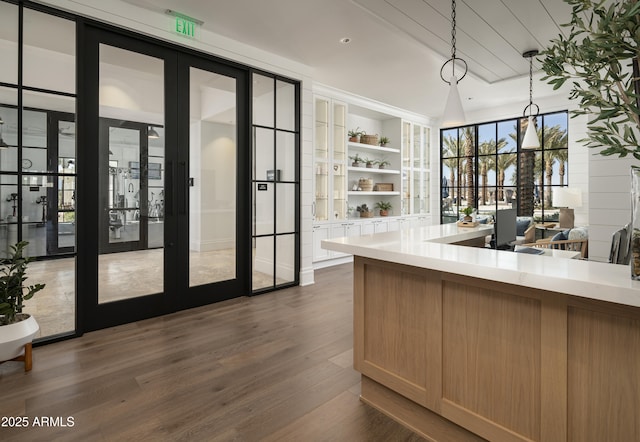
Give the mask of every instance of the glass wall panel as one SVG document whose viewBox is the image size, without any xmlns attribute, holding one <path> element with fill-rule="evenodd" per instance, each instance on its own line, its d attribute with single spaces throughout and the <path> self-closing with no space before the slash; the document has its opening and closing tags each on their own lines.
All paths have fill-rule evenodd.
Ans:
<svg viewBox="0 0 640 442">
<path fill-rule="evenodd" d="M 75 22 L 25 8 L 24 13 L 23 82 L 26 86 L 71 93 L 75 93 Z"/>
<path fill-rule="evenodd" d="M 295 213 L 295 191 L 296 185 L 287 183 L 277 183 L 276 188 L 276 233 L 289 233 L 295 231 L 295 218 L 290 215 L 291 213 Z"/>
<path fill-rule="evenodd" d="M 275 183 L 256 183 L 254 186 L 254 235 L 266 235 L 275 233 L 274 224 L 274 215 L 275 211 L 274 202 Z"/>
<path fill-rule="evenodd" d="M 295 86 L 294 84 L 277 80 L 276 83 L 276 128 L 284 130 L 295 131 Z"/>
<path fill-rule="evenodd" d="M 277 261 L 276 272 L 276 284 L 281 284 L 294 281 L 295 277 L 295 235 L 282 235 L 276 236 L 276 257 Z"/>
<path fill-rule="evenodd" d="M 275 79 L 258 74 L 253 74 L 253 124 L 259 126 L 274 127 L 275 120 L 274 111 L 274 100 L 275 92 L 274 88 L 275 82 Z"/>
<path fill-rule="evenodd" d="M 253 212 L 253 289 L 262 291 L 283 283 L 296 282 L 297 258 L 295 248 L 300 235 L 296 230 L 296 220 L 299 215 L 299 202 L 297 198 L 299 191 L 299 130 L 296 126 L 296 113 L 300 111 L 297 101 L 299 84 L 286 82 L 263 75 L 253 74 L 253 131 L 254 135 L 252 204 Z M 329 116 L 331 111 L 329 100 L 316 99 L 314 116 L 316 147 L 314 154 L 317 165 L 314 175 L 314 188 L 317 205 L 311 209 L 315 220 L 327 219 L 331 216 L 328 212 L 331 185 L 338 186 L 329 181 L 329 169 L 336 166 L 331 157 L 328 144 L 331 134 L 336 132 L 336 127 L 330 127 Z M 293 238 L 293 252 L 288 242 L 279 242 L 281 234 Z M 335 198 L 344 198 L 344 195 L 333 195 L 335 205 Z M 341 136 L 343 146 L 346 136 Z M 344 162 L 344 148 L 341 156 Z"/>
<path fill-rule="evenodd" d="M 18 80 L 18 32 L 19 28 L 18 11 L 18 6 L 4 2 L 0 2 L 0 60 L 3 60 L 0 64 L 0 82 L 13 84 L 17 84 Z M 0 102 L 5 103 L 5 101 L 0 99 Z"/>
<path fill-rule="evenodd" d="M 295 181 L 296 177 L 295 176 L 296 170 L 295 165 L 296 153 L 295 138 L 297 136 L 293 133 L 278 131 L 276 135 L 276 169 L 278 173 L 280 181 Z"/>
<path fill-rule="evenodd" d="M 275 171 L 274 160 L 275 156 L 274 135 L 275 130 L 262 128 L 259 127 L 254 129 L 254 167 L 253 180 L 267 180 L 269 171 Z"/>
<path fill-rule="evenodd" d="M 274 236 L 267 236 L 265 237 L 258 237 L 253 240 L 254 244 L 253 257 L 252 290 L 257 290 L 274 286 Z"/>
</svg>

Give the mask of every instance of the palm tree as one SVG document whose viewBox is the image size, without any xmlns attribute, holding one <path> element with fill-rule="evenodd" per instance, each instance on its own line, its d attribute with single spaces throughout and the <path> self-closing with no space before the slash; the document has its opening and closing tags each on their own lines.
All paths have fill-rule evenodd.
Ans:
<svg viewBox="0 0 640 442">
<path fill-rule="evenodd" d="M 465 178 L 467 206 L 475 206 L 474 181 L 474 166 L 473 161 L 475 152 L 473 127 L 469 126 L 462 129 L 463 150 L 465 159 Z"/>
<path fill-rule="evenodd" d="M 560 150 L 558 149 L 567 147 L 567 130 L 561 130 L 559 125 L 551 127 L 545 127 L 544 130 L 545 137 L 544 141 L 545 155 L 545 168 L 546 184 L 545 207 L 551 207 L 552 201 L 551 195 L 553 170 L 553 166 L 560 156 L 564 155 L 559 153 L 563 151 L 565 158 L 568 154 L 568 150 L 564 149 Z M 562 163 L 562 173 L 561 184 L 564 177 L 564 169 L 566 158 Z"/>
<path fill-rule="evenodd" d="M 456 174 L 458 167 L 458 157 L 457 153 L 458 151 L 457 140 L 450 136 L 443 137 L 443 148 L 442 159 L 443 163 L 449 170 L 450 175 L 449 178 L 450 197 L 453 199 L 458 194 L 456 186 Z"/>
<path fill-rule="evenodd" d="M 565 170 L 565 166 L 568 161 L 568 149 L 561 149 L 554 152 L 559 163 L 559 177 L 560 185 L 564 187 L 564 177 L 566 172 Z"/>
<path fill-rule="evenodd" d="M 498 155 L 497 166 L 497 179 L 498 193 L 497 197 L 499 201 L 504 199 L 505 174 L 505 171 L 512 166 L 516 164 L 517 156 L 518 155 L 514 154 L 505 153 Z M 504 144 L 506 144 L 506 140 L 500 139 L 504 141 Z"/>
<path fill-rule="evenodd" d="M 488 204 L 488 194 L 487 190 L 488 172 L 491 170 L 495 170 L 496 159 L 494 154 L 496 149 L 496 144 L 494 140 L 482 142 L 478 147 L 479 155 L 478 163 L 481 179 L 481 193 L 480 198 L 483 205 Z"/>
</svg>

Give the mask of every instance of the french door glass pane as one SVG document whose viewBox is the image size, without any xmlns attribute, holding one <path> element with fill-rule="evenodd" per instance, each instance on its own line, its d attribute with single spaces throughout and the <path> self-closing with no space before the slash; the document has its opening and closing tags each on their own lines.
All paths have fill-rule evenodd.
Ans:
<svg viewBox="0 0 640 442">
<path fill-rule="evenodd" d="M 98 286 L 99 303 L 164 292 L 164 256 L 163 241 L 156 238 L 163 238 L 164 207 L 164 138 L 161 133 L 152 134 L 150 129 L 164 126 L 164 62 L 160 59 L 100 43 L 99 90 L 99 113 L 102 127 L 100 149 L 101 163 L 100 172 L 100 215 L 101 219 L 100 246 Z"/>
<path fill-rule="evenodd" d="M 0 82 L 17 84 L 18 74 L 18 6 L 4 2 L 0 2 L 0 40 L 2 43 L 0 46 L 0 58 L 2 61 L 0 64 Z M 3 99 L 2 103 L 7 103 Z"/>
<path fill-rule="evenodd" d="M 194 177 L 194 185 L 190 188 L 189 203 L 189 285 L 192 287 L 236 278 L 236 201 L 237 163 L 236 80 L 219 74 L 190 67 L 191 112 L 190 119 L 190 177 Z M 265 166 L 273 168 L 273 138 L 271 135 L 270 152 L 270 163 L 260 164 L 258 174 L 266 174 Z"/>
</svg>

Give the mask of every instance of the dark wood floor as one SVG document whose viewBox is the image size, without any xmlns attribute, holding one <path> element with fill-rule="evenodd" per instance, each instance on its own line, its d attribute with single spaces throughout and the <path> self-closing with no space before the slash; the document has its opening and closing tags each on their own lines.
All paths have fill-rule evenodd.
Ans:
<svg viewBox="0 0 640 442">
<path fill-rule="evenodd" d="M 255 297 L 240 299 L 90 333 L 76 339 L 34 348 L 34 370 L 24 374 L 22 364 L 11 362 L 0 365 L 0 441 L 72 440 L 95 441 L 152 440 L 227 441 L 419 441 L 423 439 L 358 400 L 360 375 L 352 369 L 352 283 L 351 264 L 316 271 L 316 284 L 308 287 L 298 287 Z M 58 417 L 66 424 L 69 417 L 74 426 L 42 426 L 42 417 Z M 29 428 L 7 428 L 14 423 L 8 417 L 27 416 Z"/>
</svg>

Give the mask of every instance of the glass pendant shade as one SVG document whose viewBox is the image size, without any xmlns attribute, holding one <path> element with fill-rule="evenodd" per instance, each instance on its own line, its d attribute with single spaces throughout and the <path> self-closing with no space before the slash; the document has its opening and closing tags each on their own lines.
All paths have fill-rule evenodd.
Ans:
<svg viewBox="0 0 640 442">
<path fill-rule="evenodd" d="M 449 127 L 460 126 L 464 124 L 466 119 L 465 116 L 457 86 L 458 81 L 455 75 L 450 78 L 450 88 L 444 112 L 442 124 L 443 127 Z"/>
<path fill-rule="evenodd" d="M 530 115 L 528 118 L 528 123 L 527 128 L 522 142 L 521 149 L 536 149 L 540 148 L 540 143 L 535 126 L 534 117 Z"/>
</svg>

